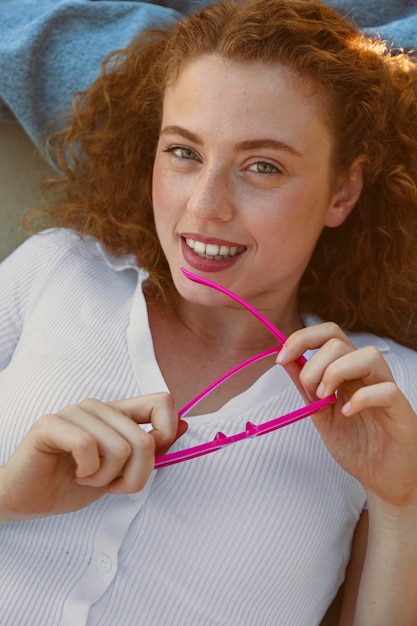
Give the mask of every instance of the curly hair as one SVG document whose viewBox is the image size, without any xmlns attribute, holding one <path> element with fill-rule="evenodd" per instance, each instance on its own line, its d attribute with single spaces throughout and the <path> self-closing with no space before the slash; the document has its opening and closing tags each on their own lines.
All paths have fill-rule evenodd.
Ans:
<svg viewBox="0 0 417 626">
<path fill-rule="evenodd" d="M 299 287 L 299 309 L 336 322 L 348 330 L 371 331 L 417 349 L 417 90 L 417 64 L 400 50 L 390 50 L 384 42 L 366 36 L 331 8 L 315 0 L 248 0 L 241 2 L 227 1 L 212 5 L 162 31 L 154 30 L 141 34 L 124 50 L 115 51 L 104 61 L 99 79 L 88 89 L 75 96 L 70 126 L 50 139 L 63 176 L 49 183 L 53 202 L 44 211 L 55 224 L 95 236 L 113 253 L 136 253 L 139 265 L 148 270 L 155 293 L 167 303 L 172 302 L 174 290 L 168 267 L 156 234 L 153 218 L 151 188 L 153 162 L 160 129 L 164 88 L 175 81 L 184 64 L 202 55 L 215 53 L 236 62 L 262 61 L 271 65 L 283 64 L 315 82 L 323 97 L 325 119 L 335 140 L 331 166 L 335 175 L 347 175 L 352 162 L 360 155 L 366 155 L 363 191 L 354 209 L 341 227 L 324 229 Z"/>
</svg>

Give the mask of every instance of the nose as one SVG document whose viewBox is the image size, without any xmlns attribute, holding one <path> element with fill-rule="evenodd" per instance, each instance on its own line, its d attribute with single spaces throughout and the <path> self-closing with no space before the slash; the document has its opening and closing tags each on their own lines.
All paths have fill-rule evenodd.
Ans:
<svg viewBox="0 0 417 626">
<path fill-rule="evenodd" d="M 214 169 L 207 169 L 200 172 L 199 176 L 194 181 L 187 204 L 188 210 L 195 216 L 202 220 L 229 221 L 233 218 L 234 213 L 233 186 L 226 172 L 221 171 Z"/>
</svg>

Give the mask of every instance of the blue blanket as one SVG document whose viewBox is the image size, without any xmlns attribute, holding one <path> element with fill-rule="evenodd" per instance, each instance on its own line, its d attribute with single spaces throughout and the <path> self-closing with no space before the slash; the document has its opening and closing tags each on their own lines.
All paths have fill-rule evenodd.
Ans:
<svg viewBox="0 0 417 626">
<path fill-rule="evenodd" d="M 211 0 L 169 0 L 149 3 L 133 0 L 0 0 L 0 121 L 18 121 L 37 145 L 54 129 L 53 120 L 69 110 L 73 94 L 89 85 L 97 75 L 100 64 L 106 54 L 114 49 L 125 46 L 138 31 L 167 24 L 207 4 Z M 408 50 L 417 47 L 417 0 L 326 0 L 330 5 L 369 33 L 378 35 L 394 45 Z"/>
<path fill-rule="evenodd" d="M 365 30 L 368 34 L 375 35 L 400 47 L 410 50 L 417 47 L 417 0 L 326 0 L 328 4 L 346 16 L 351 16 L 355 24 Z"/>
</svg>

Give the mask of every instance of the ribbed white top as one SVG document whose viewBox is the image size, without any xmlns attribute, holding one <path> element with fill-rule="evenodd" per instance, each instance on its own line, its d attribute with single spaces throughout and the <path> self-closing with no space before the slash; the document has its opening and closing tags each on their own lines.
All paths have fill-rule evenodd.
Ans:
<svg viewBox="0 0 417 626">
<path fill-rule="evenodd" d="M 280 431 L 230 447 L 206 457 L 154 472 L 143 492 L 129 496 L 107 496 L 80 512 L 0 527 L 0 626 L 98 626 L 201 626 L 219 624 L 231 626 L 312 626 L 318 624 L 343 578 L 354 527 L 366 500 L 361 486 L 334 462 L 308 418 Z M 141 284 L 146 275 L 126 259 L 110 259 L 92 239 L 82 240 L 71 231 L 53 230 L 30 239 L 0 266 L 0 464 L 4 463 L 36 418 L 91 395 L 103 400 L 128 397 L 166 388 L 154 355 Z M 242 430 L 246 421 L 259 423 L 300 406 L 298 394 L 282 370 L 276 366 L 251 387 L 214 415 L 189 418 L 190 429 L 174 446 L 188 446 L 212 439 L 218 430 L 230 434 Z M 369 336 L 357 336 L 358 342 L 375 343 L 382 349 L 400 385 L 405 389 L 415 405 L 416 354 L 396 344 Z"/>
</svg>

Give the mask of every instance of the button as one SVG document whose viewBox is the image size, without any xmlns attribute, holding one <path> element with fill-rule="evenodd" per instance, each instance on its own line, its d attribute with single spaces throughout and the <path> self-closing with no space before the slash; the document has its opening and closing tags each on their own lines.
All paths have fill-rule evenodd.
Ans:
<svg viewBox="0 0 417 626">
<path fill-rule="evenodd" d="M 110 556 L 104 553 L 100 553 L 97 559 L 96 564 L 97 569 L 99 572 L 104 574 L 109 572 L 111 570 L 112 566 L 112 562 Z"/>
</svg>

